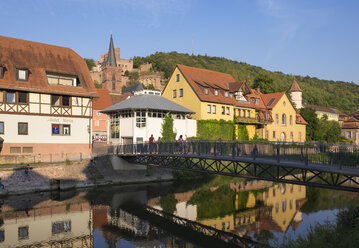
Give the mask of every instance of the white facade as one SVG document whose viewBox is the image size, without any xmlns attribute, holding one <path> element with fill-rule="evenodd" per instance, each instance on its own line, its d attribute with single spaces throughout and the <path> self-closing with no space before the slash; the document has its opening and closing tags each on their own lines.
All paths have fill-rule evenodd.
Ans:
<svg viewBox="0 0 359 248">
<path fill-rule="evenodd" d="M 110 142 L 113 144 L 140 143 L 144 142 L 148 142 L 152 134 L 156 141 L 158 137 L 162 137 L 162 124 L 164 120 L 163 118 L 155 117 L 149 117 L 148 113 L 147 111 L 145 117 L 119 117 L 119 136 L 114 138 L 110 133 Z M 184 119 L 178 119 L 174 118 L 174 130 L 177 134 L 176 140 L 181 134 L 185 140 L 188 137 L 192 137 L 196 136 L 197 130 L 196 120 L 186 118 Z M 144 119 L 145 119 L 145 122 L 137 122 L 138 118 Z"/>
<path fill-rule="evenodd" d="M 289 93 L 291 94 L 291 97 L 294 104 L 295 102 L 295 106 L 297 109 L 301 109 L 303 107 L 302 104 L 302 92 L 298 91 L 293 92 Z"/>
</svg>

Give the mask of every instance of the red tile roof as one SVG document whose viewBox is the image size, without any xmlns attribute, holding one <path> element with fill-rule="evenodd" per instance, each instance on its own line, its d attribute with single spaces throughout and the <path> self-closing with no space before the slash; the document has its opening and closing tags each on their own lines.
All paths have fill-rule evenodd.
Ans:
<svg viewBox="0 0 359 248">
<path fill-rule="evenodd" d="M 304 119 L 299 113 L 296 113 L 296 122 L 297 124 L 301 124 L 308 125 L 308 124 Z M 299 116 L 299 120 L 298 118 Z"/>
<path fill-rule="evenodd" d="M 297 82 L 294 80 L 292 83 L 292 84 L 289 90 L 291 92 L 302 92 L 302 91 Z"/>
<path fill-rule="evenodd" d="M 68 95 L 87 96 L 91 96 L 96 97 L 96 91 L 87 66 L 83 58 L 69 48 L 62 47 L 40 43 L 12 38 L 3 36 L 0 36 L 0 64 L 6 68 L 3 79 L 0 79 L 0 88 L 5 89 L 22 90 L 36 92 L 52 93 Z M 78 77 L 83 87 L 74 87 L 54 85 L 48 85 L 46 77 L 46 71 L 75 75 Z M 29 77 L 27 82 L 21 82 L 16 80 L 16 69 L 29 69 Z"/>
<path fill-rule="evenodd" d="M 96 89 L 97 93 L 99 97 L 94 99 L 93 102 L 93 108 L 96 110 L 102 110 L 107 108 L 113 105 L 111 99 L 109 92 L 107 89 Z"/>
<path fill-rule="evenodd" d="M 133 96 L 133 94 L 128 92 L 129 93 L 121 94 L 110 94 L 112 104 L 111 106 L 122 101 L 126 100 L 128 97 Z"/>
<path fill-rule="evenodd" d="M 272 109 L 278 102 L 285 93 L 286 92 L 276 92 L 278 93 L 262 94 L 261 95 L 266 108 L 268 109 Z"/>
</svg>

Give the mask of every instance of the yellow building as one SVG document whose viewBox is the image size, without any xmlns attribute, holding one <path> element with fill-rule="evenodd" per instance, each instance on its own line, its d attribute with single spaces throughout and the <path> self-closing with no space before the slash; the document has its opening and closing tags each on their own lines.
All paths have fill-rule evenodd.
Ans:
<svg viewBox="0 0 359 248">
<path fill-rule="evenodd" d="M 168 83 L 163 91 L 162 96 L 187 108 L 195 111 L 193 118 L 197 120 L 220 119 L 230 121 L 235 120 L 237 124 L 244 124 L 247 128 L 250 140 L 257 134 L 259 138 L 263 138 L 273 141 L 290 141 L 301 142 L 305 141 L 306 133 L 306 123 L 302 117 L 297 112 L 284 92 L 269 94 L 262 94 L 259 89 L 255 90 L 250 88 L 245 81 L 237 82 L 231 75 L 204 69 L 190 67 L 182 65 L 177 65 L 170 78 Z"/>
<path fill-rule="evenodd" d="M 193 118 L 197 120 L 222 119 L 227 121 L 231 121 L 235 119 L 237 123 L 242 123 L 246 125 L 250 139 L 255 135 L 256 125 L 262 124 L 255 107 L 260 104 L 260 96 L 254 97 L 250 99 L 246 96 L 252 94 L 252 92 L 245 81 L 237 82 L 231 75 L 204 69 L 190 67 L 181 65 L 177 65 L 168 82 L 162 94 L 162 96 L 168 99 L 194 111 Z M 262 115 L 263 119 L 266 116 Z"/>
</svg>

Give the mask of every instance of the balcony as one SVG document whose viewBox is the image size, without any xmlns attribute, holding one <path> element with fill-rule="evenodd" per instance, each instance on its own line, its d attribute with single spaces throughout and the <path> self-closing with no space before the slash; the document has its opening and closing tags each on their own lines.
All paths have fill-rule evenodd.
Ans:
<svg viewBox="0 0 359 248">
<path fill-rule="evenodd" d="M 239 123 L 250 124 L 268 124 L 272 122 L 270 121 L 272 120 L 268 119 L 259 118 L 258 114 L 257 113 L 255 118 L 251 117 L 245 117 L 235 116 L 235 122 Z"/>
</svg>

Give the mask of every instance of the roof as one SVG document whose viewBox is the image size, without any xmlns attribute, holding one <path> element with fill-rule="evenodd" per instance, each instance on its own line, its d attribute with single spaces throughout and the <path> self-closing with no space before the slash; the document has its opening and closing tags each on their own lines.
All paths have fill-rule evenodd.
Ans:
<svg viewBox="0 0 359 248">
<path fill-rule="evenodd" d="M 110 95 L 108 90 L 106 89 L 97 89 L 96 88 L 97 94 L 99 97 L 94 99 L 93 102 L 93 108 L 96 110 L 101 110 L 109 107 L 112 106 L 112 103 Z"/>
<path fill-rule="evenodd" d="M 160 110 L 172 112 L 176 112 L 187 113 L 189 114 L 194 112 L 184 107 L 165 98 L 161 96 L 143 94 L 145 95 L 136 95 L 114 105 L 102 111 L 102 112 L 106 113 L 111 112 L 122 110 L 126 110 L 147 109 Z"/>
<path fill-rule="evenodd" d="M 133 96 L 133 94 L 132 93 L 118 94 L 111 93 L 110 95 L 112 104 L 113 105 L 120 102 L 125 100 L 129 97 Z"/>
<path fill-rule="evenodd" d="M 113 41 L 112 36 L 112 35 L 111 33 L 110 42 L 108 54 L 106 58 L 105 65 L 108 66 L 117 66 L 115 53 Z"/>
<path fill-rule="evenodd" d="M 299 124 L 308 125 L 308 124 L 304 119 L 299 113 L 296 113 L 296 123 Z"/>
<path fill-rule="evenodd" d="M 0 65 L 4 65 L 5 69 L 4 78 L 0 80 L 0 88 L 7 89 L 28 91 L 44 93 L 54 93 L 58 94 L 96 97 L 96 90 L 86 63 L 83 58 L 71 49 L 67 48 L 8 37 L 0 36 Z M 49 85 L 46 78 L 46 71 L 75 75 L 79 78 L 82 87 L 76 87 L 56 85 Z M 29 69 L 29 77 L 27 82 L 16 81 L 16 69 Z"/>
<path fill-rule="evenodd" d="M 291 85 L 290 89 L 288 90 L 291 92 L 302 92 L 302 91 L 297 82 L 294 80 Z"/>
<path fill-rule="evenodd" d="M 144 90 L 144 89 L 141 83 L 127 87 L 123 89 L 122 90 L 122 94 L 127 93 L 132 93 L 132 94 L 136 91 L 140 91 Z"/>
<path fill-rule="evenodd" d="M 327 113 L 336 114 L 343 114 L 343 113 L 333 108 L 328 108 L 320 106 L 315 105 L 311 105 L 306 104 L 302 105 L 307 108 L 310 108 L 316 111 L 327 112 Z"/>
<path fill-rule="evenodd" d="M 261 96 L 263 100 L 264 104 L 267 109 L 271 109 L 276 105 L 283 95 L 285 95 L 285 92 L 276 92 L 278 93 L 261 94 Z"/>
</svg>

